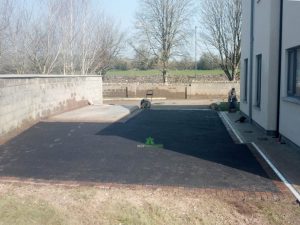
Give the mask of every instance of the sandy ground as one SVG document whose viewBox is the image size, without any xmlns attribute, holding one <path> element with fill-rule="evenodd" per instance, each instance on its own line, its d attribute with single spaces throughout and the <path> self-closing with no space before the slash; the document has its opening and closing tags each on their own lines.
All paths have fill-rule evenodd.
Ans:
<svg viewBox="0 0 300 225">
<path fill-rule="evenodd" d="M 24 225 L 29 224 L 70 224 L 74 225 L 89 224 L 131 224 L 141 225 L 186 224 L 232 224 L 240 225 L 247 224 L 251 225 L 278 224 L 300 224 L 300 208 L 298 204 L 287 201 L 269 201 L 225 199 L 207 194 L 198 195 L 194 193 L 189 193 L 184 190 L 174 190 L 150 189 L 144 188 L 133 190 L 126 188 L 110 188 L 82 187 L 62 187 L 51 185 L 28 185 L 21 184 L 0 184 L 0 224 L 20 224 Z"/>
</svg>

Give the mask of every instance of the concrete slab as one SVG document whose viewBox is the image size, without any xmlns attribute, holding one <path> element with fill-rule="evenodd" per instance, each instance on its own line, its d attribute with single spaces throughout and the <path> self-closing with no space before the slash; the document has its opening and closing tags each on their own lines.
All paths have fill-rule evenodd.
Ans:
<svg viewBox="0 0 300 225">
<path fill-rule="evenodd" d="M 138 109 L 138 107 L 133 105 L 93 105 L 85 107 L 75 110 L 71 111 L 61 114 L 54 116 L 46 120 L 48 122 L 113 122 L 117 121 L 133 112 Z"/>
</svg>

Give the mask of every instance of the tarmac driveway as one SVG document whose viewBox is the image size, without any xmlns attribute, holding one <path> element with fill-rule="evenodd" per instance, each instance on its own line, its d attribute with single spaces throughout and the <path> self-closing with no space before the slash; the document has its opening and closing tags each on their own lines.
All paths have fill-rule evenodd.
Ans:
<svg viewBox="0 0 300 225">
<path fill-rule="evenodd" d="M 278 190 L 246 145 L 235 144 L 226 129 L 216 112 L 208 110 L 160 110 L 145 110 L 126 122 L 112 123 L 84 123 L 74 122 L 70 123 L 44 122 L 38 124 L 14 139 L 5 145 L 0 146 L 0 177 L 11 177 L 69 181 L 86 181 L 125 184 L 141 184 L 188 187 L 197 188 L 227 188 L 245 191 L 268 191 L 277 192 Z"/>
</svg>

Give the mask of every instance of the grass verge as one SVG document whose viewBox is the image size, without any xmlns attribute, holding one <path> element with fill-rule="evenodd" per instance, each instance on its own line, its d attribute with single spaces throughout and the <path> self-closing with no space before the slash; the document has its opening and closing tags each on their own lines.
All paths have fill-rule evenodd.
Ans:
<svg viewBox="0 0 300 225">
<path fill-rule="evenodd" d="M 138 190 L 122 189 L 103 189 L 92 187 L 77 187 L 67 188 L 48 185 L 37 186 L 21 184 L 0 184 L 0 224 L 10 225 L 11 224 L 42 224 L 67 225 L 100 224 L 106 225 L 110 224 L 125 225 L 159 225 L 170 224 L 174 225 L 189 224 L 236 224 L 240 225 L 247 224 L 255 225 L 274 224 L 300 224 L 300 207 L 292 202 L 285 201 L 275 202 L 251 200 L 243 201 L 234 199 L 230 200 L 215 196 L 206 194 L 188 194 L 183 190 L 176 189 L 175 191 L 158 189 L 152 190 L 142 188 Z"/>
<path fill-rule="evenodd" d="M 229 106 L 228 102 L 218 102 L 220 103 L 215 103 L 211 104 L 210 108 L 218 111 L 227 111 L 229 110 Z M 241 110 L 240 109 L 240 102 L 238 102 L 237 105 L 237 111 Z"/>
</svg>

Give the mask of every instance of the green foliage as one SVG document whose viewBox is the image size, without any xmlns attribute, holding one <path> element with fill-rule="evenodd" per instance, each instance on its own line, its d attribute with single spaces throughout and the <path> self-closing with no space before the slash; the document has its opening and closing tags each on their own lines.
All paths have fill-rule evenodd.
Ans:
<svg viewBox="0 0 300 225">
<path fill-rule="evenodd" d="M 211 106 L 212 109 L 219 111 L 227 111 L 229 110 L 229 106 L 228 102 L 221 102 L 217 104 L 215 103 L 214 102 Z M 237 106 L 237 111 L 241 110 L 240 109 L 240 104 L 238 101 Z"/>
<path fill-rule="evenodd" d="M 215 55 L 213 55 L 209 53 L 204 53 L 201 57 L 198 63 L 197 68 L 201 70 L 208 70 L 219 69 L 221 63 L 219 57 Z"/>
<path fill-rule="evenodd" d="M 174 61 L 170 62 L 169 68 L 175 70 L 173 69 L 180 70 L 194 70 L 195 68 L 195 61 L 190 57 L 184 57 L 184 58 L 178 61 Z"/>
<path fill-rule="evenodd" d="M 131 66 L 129 60 L 123 59 L 119 59 L 115 61 L 113 67 L 113 69 L 118 70 L 126 70 L 130 69 Z"/>
</svg>

